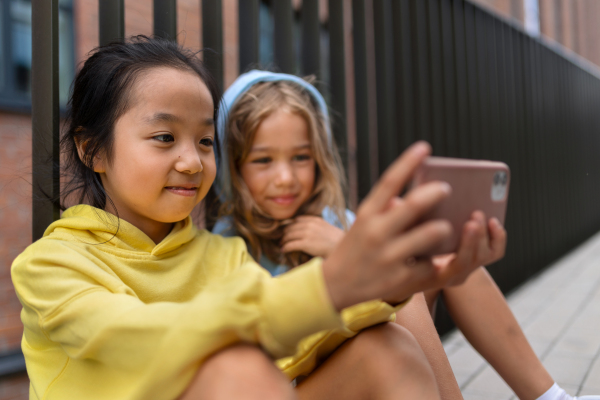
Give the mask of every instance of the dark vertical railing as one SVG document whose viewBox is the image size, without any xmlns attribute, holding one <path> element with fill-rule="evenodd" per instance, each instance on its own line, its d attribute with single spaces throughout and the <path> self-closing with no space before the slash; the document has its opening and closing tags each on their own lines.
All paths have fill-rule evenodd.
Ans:
<svg viewBox="0 0 600 400">
<path fill-rule="evenodd" d="M 330 56 L 330 83 L 331 99 L 330 104 L 332 111 L 332 128 L 335 140 L 339 150 L 342 161 L 346 171 L 348 171 L 348 152 L 346 98 L 346 61 L 344 31 L 344 0 L 329 0 L 329 26 L 330 46 L 329 50 Z"/>
<path fill-rule="evenodd" d="M 59 93 L 58 89 L 59 77 L 59 61 L 58 14 L 59 0 L 32 0 L 32 166 L 33 176 L 32 229 L 34 241 L 41 238 L 47 226 L 59 217 L 59 210 L 48 197 L 55 198 L 59 193 L 60 188 L 59 165 Z"/>
<path fill-rule="evenodd" d="M 477 41 L 475 19 L 476 12 L 474 7 L 469 3 L 464 3 L 465 53 L 465 68 L 463 72 L 466 76 L 466 80 L 464 84 L 466 85 L 466 93 L 468 100 L 465 105 L 468 110 L 468 128 L 469 136 L 467 141 L 469 147 L 467 157 L 472 157 L 476 154 L 480 154 L 480 142 L 479 138 L 481 134 L 480 111 L 481 107 L 479 94 L 478 75 Z"/>
<path fill-rule="evenodd" d="M 296 73 L 296 67 L 293 30 L 294 24 L 293 8 L 290 0 L 272 0 L 271 3 L 273 8 L 274 24 L 274 59 L 275 63 L 284 73 Z"/>
<path fill-rule="evenodd" d="M 153 4 L 154 6 L 154 36 L 176 41 L 177 29 L 177 0 L 154 0 Z"/>
<path fill-rule="evenodd" d="M 202 1 L 202 32 L 204 52 L 203 53 L 205 63 L 214 76 L 221 91 L 223 90 L 223 81 L 224 77 L 223 70 L 223 34 L 222 11 L 222 0 L 211 0 L 209 1 Z"/>
<path fill-rule="evenodd" d="M 366 19 L 365 0 L 353 0 L 352 4 L 353 24 L 354 73 L 355 75 L 354 83 L 355 87 L 355 107 L 357 150 L 356 156 L 357 160 L 357 178 L 358 196 L 360 200 L 365 197 L 374 183 L 373 176 L 371 169 L 371 144 L 369 132 L 370 125 L 369 120 L 369 107 L 367 51 L 367 28 Z"/>
<path fill-rule="evenodd" d="M 444 129 L 448 128 L 446 113 L 444 107 L 446 103 L 444 101 L 444 73 L 446 69 L 442 67 L 444 61 L 443 57 L 442 36 L 442 24 L 439 0 L 425 0 L 424 3 L 428 24 L 428 29 L 429 45 L 425 48 L 418 51 L 428 51 L 429 61 L 429 71 L 423 71 L 429 75 L 423 75 L 429 82 L 430 94 L 429 107 L 431 112 L 429 139 L 433 147 L 435 153 L 445 153 L 446 148 L 445 144 Z M 453 68 L 450 66 L 450 73 Z"/>
<path fill-rule="evenodd" d="M 396 75 L 394 79 L 394 86 L 396 101 L 396 105 L 395 114 L 397 119 L 398 139 L 398 149 L 402 150 L 409 146 L 415 139 L 415 105 L 413 100 L 414 86 L 412 64 L 412 51 L 411 20 L 410 5 L 408 0 L 401 0 L 399 1 L 392 1 L 393 27 L 394 59 L 394 68 Z"/>
<path fill-rule="evenodd" d="M 211 0 L 209 1 L 202 1 L 202 20 L 203 56 L 203 60 L 208 69 L 212 72 L 214 77 L 221 92 L 224 90 L 223 37 L 222 0 Z M 211 229 L 216 221 L 216 218 L 220 204 L 214 191 L 210 190 L 205 199 L 205 220 L 207 229 Z"/>
<path fill-rule="evenodd" d="M 456 1 L 453 5 L 452 10 L 452 15 L 454 23 L 454 41 L 455 57 L 454 61 L 456 86 L 463 89 L 456 91 L 456 124 L 458 135 L 458 140 L 455 148 L 459 157 L 471 157 L 470 145 L 471 135 L 469 128 L 469 107 L 467 76 L 467 59 L 466 48 L 467 44 L 465 16 L 465 3 Z"/>
<path fill-rule="evenodd" d="M 457 126 L 457 98 L 456 77 L 457 74 L 455 62 L 454 39 L 454 25 L 452 9 L 452 3 L 447 1 L 441 1 L 439 7 L 439 21 L 440 25 L 439 32 L 441 36 L 442 54 L 441 53 L 442 61 L 441 66 L 434 64 L 432 59 L 431 68 L 439 70 L 442 69 L 443 81 L 444 124 L 443 134 L 443 138 L 436 138 L 439 143 L 438 148 L 442 154 L 455 157 L 459 156 L 458 151 L 458 142 L 456 139 L 460 133 Z"/>
<path fill-rule="evenodd" d="M 322 77 L 321 75 L 320 38 L 319 1 L 320 0 L 303 0 L 301 13 L 302 17 L 302 38 L 301 42 L 302 48 L 301 57 L 301 71 L 303 75 L 315 75 L 319 81 Z M 321 84 L 317 82 L 317 87 Z"/>
<path fill-rule="evenodd" d="M 395 113 L 396 104 L 394 78 L 394 57 L 392 8 L 390 0 L 373 0 L 375 46 L 377 105 L 378 149 L 378 167 L 381 172 L 394 160 L 399 152 Z"/>
<path fill-rule="evenodd" d="M 125 37 L 124 8 L 124 0 L 103 0 L 98 2 L 99 10 L 99 45 L 105 45 L 113 41 L 121 40 Z"/>
<path fill-rule="evenodd" d="M 600 180 L 594 172 L 600 170 L 600 162 L 595 153 L 600 143 L 600 113 L 600 71 L 569 56 L 556 45 L 529 36 L 520 28 L 466 0 L 392 0 L 390 13 L 387 0 L 373 0 L 374 21 L 376 40 L 377 135 L 379 143 L 379 174 L 393 157 L 414 140 L 423 139 L 431 141 L 436 155 L 501 160 L 509 163 L 512 173 L 511 192 L 506 223 L 509 235 L 506 258 L 489 269 L 503 290 L 509 290 L 534 274 L 600 228 Z M 354 41 L 357 101 L 356 106 L 357 129 L 366 129 L 367 107 L 361 99 L 367 99 L 365 36 L 365 2 L 356 0 L 354 4 Z M 364 133 L 356 155 L 370 154 L 359 149 L 374 144 Z M 387 57 L 389 36 L 393 37 L 393 60 Z M 391 14 L 392 33 L 386 33 L 387 16 Z M 395 104 L 393 118 L 389 118 L 388 104 Z M 369 188 L 365 185 L 359 189 L 361 197 Z M 394 72 L 392 80 L 388 74 L 391 65 Z M 366 161 L 361 161 L 359 167 L 370 164 Z"/>
<path fill-rule="evenodd" d="M 239 24 L 239 69 L 240 73 L 245 72 L 251 66 L 258 64 L 259 60 L 259 4 L 260 0 L 239 0 L 238 4 Z"/>
<path fill-rule="evenodd" d="M 430 93 L 430 60 L 429 51 L 430 47 L 428 31 L 427 2 L 422 0 L 410 0 L 410 5 L 411 37 L 413 41 L 411 59 L 413 63 L 412 67 L 414 84 L 413 101 L 415 105 L 415 138 L 431 141 L 431 121 L 432 117 L 430 109 L 432 104 Z M 438 153 L 436 147 L 434 142 L 434 153 Z"/>
</svg>

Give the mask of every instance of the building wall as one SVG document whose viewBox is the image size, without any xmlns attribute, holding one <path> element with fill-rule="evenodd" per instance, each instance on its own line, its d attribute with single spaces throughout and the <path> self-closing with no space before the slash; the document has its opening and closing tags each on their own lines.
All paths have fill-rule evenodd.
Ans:
<svg viewBox="0 0 600 400">
<path fill-rule="evenodd" d="M 474 3 L 479 4 L 505 17 L 509 18 L 513 18 L 522 23 L 524 22 L 524 5 L 523 0 L 469 0 Z"/>
<path fill-rule="evenodd" d="M 600 47 L 596 44 L 600 42 L 600 25 L 597 21 L 600 14 L 600 1 L 596 0 L 538 0 L 540 29 L 542 35 L 562 45 L 567 49 L 600 66 Z M 501 15 L 524 24 L 525 17 L 524 12 L 524 0 L 469 0 Z"/>
</svg>

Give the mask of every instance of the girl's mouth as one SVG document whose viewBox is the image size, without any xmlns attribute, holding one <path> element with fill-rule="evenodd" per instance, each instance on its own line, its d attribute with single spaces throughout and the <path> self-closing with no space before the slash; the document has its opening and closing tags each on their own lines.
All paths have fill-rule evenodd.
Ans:
<svg viewBox="0 0 600 400">
<path fill-rule="evenodd" d="M 170 187 L 165 187 L 165 189 L 174 194 L 183 196 L 187 197 L 191 197 L 196 195 L 198 188 L 196 187 L 190 187 L 172 186 Z"/>
<path fill-rule="evenodd" d="M 294 202 L 297 196 L 293 195 L 287 195 L 285 196 L 271 197 L 271 201 L 279 205 L 285 206 L 290 205 Z"/>
</svg>

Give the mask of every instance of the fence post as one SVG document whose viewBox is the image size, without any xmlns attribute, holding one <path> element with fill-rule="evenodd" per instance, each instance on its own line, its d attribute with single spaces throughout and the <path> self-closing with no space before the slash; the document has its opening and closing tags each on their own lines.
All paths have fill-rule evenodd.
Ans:
<svg viewBox="0 0 600 400">
<path fill-rule="evenodd" d="M 177 4 L 176 0 L 154 0 L 154 32 L 155 36 L 175 41 L 177 33 Z"/>
<path fill-rule="evenodd" d="M 60 186 L 59 171 L 59 93 L 58 84 L 59 80 L 58 17 L 59 0 L 32 0 L 32 169 L 33 175 L 32 179 L 33 193 L 32 205 L 33 241 L 41 238 L 46 228 L 55 220 L 59 218 L 59 209 L 48 197 L 54 198 L 59 195 Z"/>
<path fill-rule="evenodd" d="M 356 139 L 357 137 L 357 164 L 358 196 L 359 200 L 365 197 L 378 176 L 377 165 L 372 156 L 375 152 L 372 148 L 370 137 L 370 132 L 372 124 L 370 120 L 369 109 L 369 97 L 368 78 L 369 72 L 367 46 L 367 31 L 366 8 L 365 0 L 352 0 L 353 28 L 354 66 L 355 77 L 354 81 L 355 89 Z"/>
<path fill-rule="evenodd" d="M 291 0 L 273 0 L 272 2 L 274 21 L 274 54 L 275 64 L 280 68 L 282 72 L 294 74 L 296 72 L 294 44 L 293 37 L 293 27 L 294 21 Z"/>
<path fill-rule="evenodd" d="M 239 69 L 240 73 L 245 72 L 249 66 L 259 63 L 259 0 L 238 0 L 239 27 Z"/>
<path fill-rule="evenodd" d="M 320 51 L 320 31 L 319 8 L 319 0 L 303 0 L 302 5 L 302 58 L 301 62 L 302 66 L 302 74 L 306 75 L 315 74 L 318 80 L 322 79 L 320 60 L 321 62 Z M 320 82 L 316 84 L 319 86 Z"/>
<path fill-rule="evenodd" d="M 344 28 L 344 0 L 329 0 L 329 25 L 330 43 L 329 47 L 330 55 L 330 69 L 331 105 L 333 111 L 332 116 L 332 128 L 334 137 L 339 150 L 346 175 L 348 178 L 348 142 L 347 135 L 346 84 L 346 64 L 345 51 Z"/>
<path fill-rule="evenodd" d="M 125 35 L 124 26 L 124 0 L 102 0 L 98 2 L 99 8 L 99 44 L 103 46 L 117 40 L 123 40 Z"/>
<path fill-rule="evenodd" d="M 222 0 L 206 0 L 202 2 L 202 27 L 203 47 L 205 50 L 203 54 L 205 64 L 213 74 L 221 91 L 223 90 L 223 41 L 222 18 Z"/>
</svg>

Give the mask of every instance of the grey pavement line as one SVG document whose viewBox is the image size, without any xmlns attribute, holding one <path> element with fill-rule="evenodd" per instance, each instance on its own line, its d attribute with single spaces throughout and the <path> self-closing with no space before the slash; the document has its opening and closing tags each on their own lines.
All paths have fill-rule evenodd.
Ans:
<svg viewBox="0 0 600 400">
<path fill-rule="evenodd" d="M 466 389 L 469 384 L 482 373 L 486 366 L 491 366 L 488 361 L 484 359 L 485 363 L 478 367 L 475 371 L 460 387 L 461 392 Z"/>
<path fill-rule="evenodd" d="M 590 362 L 590 366 L 587 370 L 580 384 L 576 395 L 579 395 L 583 389 L 585 384 L 592 369 L 596 361 L 600 359 L 600 348 L 599 348 L 594 357 Z"/>
<path fill-rule="evenodd" d="M 588 257 L 588 253 L 594 252 L 596 246 L 590 245 L 590 241 L 594 241 L 596 234 L 573 250 L 557 260 L 539 274 L 529 279 L 529 281 L 541 278 L 544 274 L 549 272 L 554 268 L 561 268 L 560 264 L 567 258 L 573 255 L 574 252 L 583 251 L 583 254 L 579 254 L 577 258 L 584 260 Z M 519 324 L 523 330 L 535 322 L 547 308 L 551 307 L 551 302 L 547 301 L 549 299 L 555 297 L 551 294 L 548 294 L 535 311 L 531 313 L 527 321 L 519 322 Z M 577 275 L 571 275 L 571 282 L 579 275 L 582 273 L 585 268 L 581 262 L 582 266 L 576 270 Z M 587 244 L 590 247 L 585 248 Z M 508 295 L 509 298 L 510 293 Z"/>
<path fill-rule="evenodd" d="M 546 350 L 539 359 L 543 361 L 554 348 L 560 339 L 564 336 L 566 332 L 572 325 L 575 319 L 583 312 L 586 307 L 578 307 L 575 312 L 571 316 L 555 338 L 555 339 L 551 341 Z M 588 293 L 586 297 L 580 304 L 584 304 L 591 305 L 591 300 L 594 296 L 596 288 L 600 285 L 600 279 L 598 279 Z"/>
</svg>

